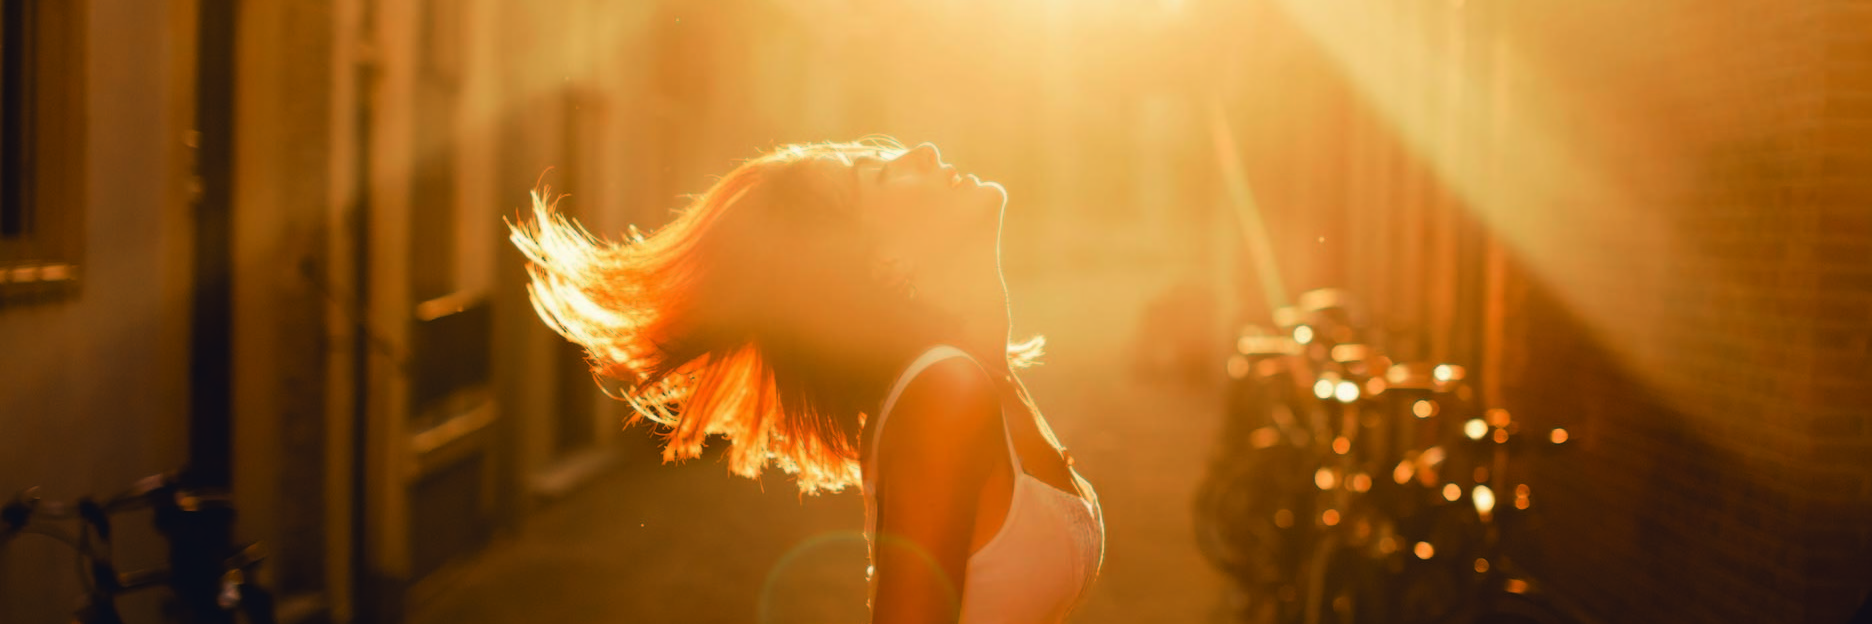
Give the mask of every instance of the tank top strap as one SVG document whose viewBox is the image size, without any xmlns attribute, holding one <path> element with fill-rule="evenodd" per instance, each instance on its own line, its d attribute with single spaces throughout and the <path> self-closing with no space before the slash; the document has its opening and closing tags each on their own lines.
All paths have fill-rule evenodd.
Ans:
<svg viewBox="0 0 1872 624">
<path fill-rule="evenodd" d="M 885 424 L 899 397 L 911 380 L 930 366 L 945 359 L 960 357 L 967 359 L 972 363 L 976 363 L 972 357 L 960 349 L 949 345 L 935 345 L 911 362 L 895 380 L 877 416 L 878 420 L 872 431 L 872 438 L 869 450 L 869 456 L 875 458 Z M 1019 457 L 1015 451 L 1006 417 L 1006 409 L 1001 409 L 1004 438 L 1015 475 L 1020 475 L 1022 470 Z M 867 472 L 865 479 L 868 492 L 873 484 L 873 477 Z"/>
</svg>

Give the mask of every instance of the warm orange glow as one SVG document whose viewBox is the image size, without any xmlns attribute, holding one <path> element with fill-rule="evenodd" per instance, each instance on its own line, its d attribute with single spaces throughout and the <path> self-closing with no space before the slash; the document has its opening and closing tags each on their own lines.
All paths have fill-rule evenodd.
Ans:
<svg viewBox="0 0 1872 624">
<path fill-rule="evenodd" d="M 1488 427 L 1486 423 L 1479 419 L 1471 419 L 1465 422 L 1463 430 L 1465 436 L 1472 440 L 1480 440 L 1488 434 Z"/>
<path fill-rule="evenodd" d="M 1359 399 L 1360 395 L 1360 391 L 1359 387 L 1355 382 L 1349 381 L 1340 381 L 1337 385 L 1335 391 L 1335 398 L 1343 403 L 1350 403 Z"/>
<path fill-rule="evenodd" d="M 1250 443 L 1254 448 L 1262 449 L 1271 447 L 1280 442 L 1280 432 L 1277 428 L 1270 426 L 1255 429 L 1250 435 Z"/>
<path fill-rule="evenodd" d="M 1315 475 L 1315 482 L 1317 487 L 1322 490 L 1329 490 L 1335 488 L 1338 482 L 1337 474 L 1330 468 L 1320 468 Z"/>
<path fill-rule="evenodd" d="M 1332 448 L 1335 454 L 1344 455 L 1350 452 L 1350 439 L 1344 436 L 1339 436 L 1334 439 L 1332 443 Z"/>
<path fill-rule="evenodd" d="M 1314 330 L 1309 326 L 1305 325 L 1301 325 L 1293 328 L 1293 338 L 1295 342 L 1303 345 L 1310 344 L 1314 337 Z"/>
<path fill-rule="evenodd" d="M 510 225 L 510 240 L 529 261 L 527 291 L 536 314 L 551 329 L 585 349 L 592 374 L 622 383 L 621 399 L 633 407 L 632 423 L 648 419 L 668 427 L 662 454 L 665 462 L 699 457 L 710 435 L 728 438 L 727 462 L 732 472 L 753 479 L 771 465 L 793 474 L 802 493 L 836 491 L 861 482 L 855 442 L 867 408 L 837 383 L 779 383 L 779 378 L 830 380 L 822 357 L 796 347 L 798 333 L 829 341 L 843 326 L 830 318 L 834 313 L 883 322 L 891 296 L 877 280 L 863 245 L 844 232 L 857 227 L 855 218 L 838 230 L 836 215 L 850 214 L 849 197 L 824 188 L 822 165 L 889 149 L 884 143 L 790 144 L 741 163 L 650 236 L 610 240 L 593 235 L 556 209 L 557 199 L 544 189 L 534 192 L 531 219 Z M 810 246 L 775 238 L 769 228 L 798 219 L 802 206 L 821 214 L 819 236 Z M 1008 348 L 1038 352 L 1038 343 Z M 771 279 L 782 274 L 814 279 Z M 761 303 L 755 306 L 727 305 L 737 301 Z"/>
<path fill-rule="evenodd" d="M 1433 401 L 1425 399 L 1414 402 L 1411 409 L 1414 416 L 1421 419 L 1428 418 L 1437 413 L 1437 404 Z"/>
<path fill-rule="evenodd" d="M 1230 357 L 1226 363 L 1226 371 L 1229 376 L 1234 379 L 1242 379 L 1246 377 L 1250 371 L 1251 366 L 1247 358 L 1239 354 Z"/>
<path fill-rule="evenodd" d="M 1424 560 L 1429 560 L 1435 555 L 1435 548 L 1429 542 L 1421 541 L 1415 544 L 1413 548 L 1413 552 L 1417 558 Z"/>
<path fill-rule="evenodd" d="M 1477 573 L 1485 573 L 1490 569 L 1490 565 L 1487 559 L 1483 558 L 1479 558 L 1475 561 L 1474 568 Z"/>
<path fill-rule="evenodd" d="M 1340 515 L 1338 511 L 1334 509 L 1327 509 L 1322 514 L 1321 521 L 1326 526 L 1336 526 L 1340 520 Z"/>
<path fill-rule="evenodd" d="M 1456 379 L 1456 372 L 1457 368 L 1448 364 L 1442 364 L 1435 367 L 1433 371 L 1433 378 L 1439 382 L 1448 382 Z"/>
<path fill-rule="evenodd" d="M 1505 592 L 1517 594 L 1525 594 L 1529 589 L 1529 584 L 1525 581 L 1518 579 L 1509 579 L 1504 586 Z"/>
<path fill-rule="evenodd" d="M 1472 492 L 1472 501 L 1479 514 L 1486 518 L 1493 510 L 1495 503 L 1495 497 L 1493 491 L 1485 485 L 1476 485 Z"/>
<path fill-rule="evenodd" d="M 1665 370 L 1655 354 L 1629 348 L 1649 342 L 1634 334 L 1647 324 L 1629 322 L 1633 307 L 1628 298 L 1607 295 L 1593 267 L 1572 261 L 1584 236 L 1558 232 L 1534 215 L 1572 205 L 1594 205 L 1599 214 L 1617 214 L 1622 243 L 1632 249 L 1673 249 L 1682 245 L 1646 190 L 1661 182 L 1691 185 L 1696 167 L 1671 165 L 1697 161 L 1702 143 L 1671 134 L 1684 128 L 1673 123 L 1625 122 L 1641 102 L 1601 100 L 1599 85 L 1624 81 L 1656 83 L 1649 79 L 1612 72 L 1580 71 L 1580 60 L 1512 28 L 1475 28 L 1500 24 L 1486 11 L 1478 15 L 1453 3 L 1365 4 L 1300 0 L 1276 0 L 1275 5 L 1331 58 L 1362 106 L 1422 164 L 1523 263 L 1543 278 L 1620 359 L 1631 360 L 1631 370 Z M 1739 32 L 1722 27 L 1690 30 L 1686 37 L 1717 47 Z M 1639 277 L 1647 289 L 1668 277 Z M 1441 93 L 1431 105 L 1424 94 L 1426 87 Z M 1513 154 L 1512 158 L 1478 158 L 1478 153 Z M 1647 175 L 1624 175 L 1642 167 Z"/>
<path fill-rule="evenodd" d="M 1447 483 L 1442 489 L 1443 497 L 1448 501 L 1453 502 L 1459 499 L 1461 495 L 1461 487 L 1454 483 Z"/>
<path fill-rule="evenodd" d="M 1495 427 L 1504 427 L 1508 425 L 1511 419 L 1508 411 L 1501 408 L 1493 408 L 1486 411 L 1485 417 L 1488 424 Z"/>
<path fill-rule="evenodd" d="M 1495 429 L 1492 438 L 1495 443 L 1506 443 L 1509 438 L 1509 433 L 1507 429 Z"/>
<path fill-rule="evenodd" d="M 1412 461 L 1407 459 L 1399 463 L 1394 470 L 1393 474 L 1394 482 L 1401 485 L 1406 483 L 1413 477 L 1415 470 Z"/>
<path fill-rule="evenodd" d="M 1275 525 L 1279 528 L 1291 528 L 1293 525 L 1293 514 L 1291 510 L 1285 509 L 1275 511 L 1274 518 Z"/>
<path fill-rule="evenodd" d="M 1371 477 L 1367 474 L 1363 473 L 1359 473 L 1354 475 L 1350 482 L 1350 489 L 1355 492 L 1364 492 L 1368 491 L 1371 485 Z"/>
<path fill-rule="evenodd" d="M 1322 400 L 1332 397 L 1334 392 L 1334 383 L 1330 380 L 1322 378 L 1316 381 L 1313 388 L 1315 396 Z"/>
<path fill-rule="evenodd" d="M 1569 438 L 1569 434 L 1564 428 L 1554 428 L 1550 435 L 1550 441 L 1554 444 L 1564 444 Z"/>
</svg>

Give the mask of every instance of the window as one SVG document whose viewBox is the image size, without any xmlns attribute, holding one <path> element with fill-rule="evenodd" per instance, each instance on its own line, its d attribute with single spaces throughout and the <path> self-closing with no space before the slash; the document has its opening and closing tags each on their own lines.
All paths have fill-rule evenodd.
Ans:
<svg viewBox="0 0 1872 624">
<path fill-rule="evenodd" d="M 0 304 L 75 292 L 82 245 L 82 207 L 83 123 L 82 3 L 53 0 L 0 0 Z"/>
</svg>

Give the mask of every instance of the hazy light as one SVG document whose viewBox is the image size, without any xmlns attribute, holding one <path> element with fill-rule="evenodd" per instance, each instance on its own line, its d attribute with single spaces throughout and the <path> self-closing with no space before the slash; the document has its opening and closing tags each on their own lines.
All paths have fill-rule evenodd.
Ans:
<svg viewBox="0 0 1872 624">
<path fill-rule="evenodd" d="M 1332 397 L 1334 390 L 1334 385 L 1332 381 L 1323 378 L 1316 381 L 1314 385 L 1314 393 L 1316 397 L 1323 400 Z"/>
<path fill-rule="evenodd" d="M 1322 490 L 1329 490 L 1335 487 L 1337 483 L 1337 475 L 1329 468 L 1320 468 L 1315 475 L 1315 482 L 1317 487 Z"/>
<path fill-rule="evenodd" d="M 1230 378 L 1237 379 L 1242 379 L 1246 377 L 1250 370 L 1250 365 L 1248 359 L 1241 355 L 1236 355 L 1229 358 L 1226 364 L 1226 371 Z"/>
<path fill-rule="evenodd" d="M 1287 509 L 1280 509 L 1275 512 L 1274 521 L 1278 528 L 1291 528 L 1293 524 L 1293 513 Z"/>
<path fill-rule="evenodd" d="M 1358 473 L 1353 476 L 1350 482 L 1350 489 L 1356 492 L 1364 492 L 1368 491 L 1371 485 L 1371 478 L 1368 474 L 1362 473 Z"/>
<path fill-rule="evenodd" d="M 1505 583 L 1504 588 L 1506 592 L 1517 594 L 1522 594 L 1528 591 L 1529 587 L 1528 583 L 1519 579 L 1510 579 Z"/>
<path fill-rule="evenodd" d="M 1343 455 L 1349 453 L 1350 447 L 1350 439 L 1344 436 L 1340 436 L 1335 438 L 1332 444 L 1332 449 L 1336 454 Z"/>
<path fill-rule="evenodd" d="M 1386 382 L 1380 377 L 1369 378 L 1366 384 L 1366 393 L 1372 395 L 1381 395 L 1386 389 Z"/>
<path fill-rule="evenodd" d="M 1488 467 L 1484 466 L 1479 466 L 1475 468 L 1473 475 L 1474 479 L 1477 483 L 1484 483 L 1488 481 L 1489 473 Z"/>
<path fill-rule="evenodd" d="M 1488 432 L 1488 427 L 1486 423 L 1479 419 L 1471 419 L 1465 422 L 1463 431 L 1466 437 L 1473 440 L 1481 440 Z"/>
<path fill-rule="evenodd" d="M 1436 381 L 1443 382 L 1447 382 L 1452 380 L 1454 374 L 1453 369 L 1449 364 L 1442 364 L 1435 367 L 1433 371 L 1433 377 Z"/>
<path fill-rule="evenodd" d="M 1451 17 L 1439 3 L 1379 4 L 1277 0 L 1272 3 L 1329 56 L 1358 100 L 1466 207 L 1535 274 L 1546 278 L 1607 345 L 1641 344 L 1628 338 L 1643 325 L 1624 322 L 1627 303 L 1596 288 L 1598 281 L 1579 279 L 1591 270 L 1567 259 L 1576 252 L 1568 235 L 1543 226 L 1551 221 L 1529 217 L 1526 207 L 1588 202 L 1627 217 L 1618 227 L 1634 248 L 1673 249 L 1673 228 L 1658 212 L 1637 209 L 1646 200 L 1630 179 L 1613 173 L 1629 169 L 1629 163 L 1604 157 L 1606 146 L 1662 145 L 1674 129 L 1603 123 L 1604 129 L 1586 130 L 1579 123 L 1546 124 L 1592 103 L 1590 98 L 1556 88 L 1566 83 L 1547 64 L 1577 64 L 1578 58 L 1542 58 L 1510 29 L 1495 35 L 1467 27 L 1447 31 L 1417 26 L 1424 21 L 1466 26 L 1468 17 Z M 1618 151 L 1639 162 L 1673 160 L 1680 148 Z M 1615 355 L 1642 367 L 1657 358 L 1624 350 Z M 1498 149 L 1514 153 L 1511 165 L 1476 156 Z M 1444 91 L 1436 105 L 1424 101 L 1425 85 L 1438 85 Z M 1473 141 L 1456 138 L 1483 132 L 1490 147 L 1478 148 Z"/>
<path fill-rule="evenodd" d="M 1293 333 L 1293 337 L 1295 341 L 1303 345 L 1311 343 L 1314 337 L 1314 330 L 1309 326 L 1305 325 L 1301 325 L 1294 328 Z"/>
<path fill-rule="evenodd" d="M 1504 427 L 1510 422 L 1511 418 L 1507 410 L 1500 408 L 1491 408 L 1485 414 L 1488 425 L 1499 427 Z"/>
<path fill-rule="evenodd" d="M 1392 537 L 1387 535 L 1379 540 L 1378 546 L 1381 553 L 1388 554 L 1396 550 L 1396 540 Z"/>
<path fill-rule="evenodd" d="M 1437 405 L 1433 401 L 1427 400 L 1418 400 L 1412 404 L 1412 414 L 1421 419 L 1428 418 L 1436 414 L 1437 410 Z"/>
<path fill-rule="evenodd" d="M 1414 554 L 1420 559 L 1427 560 L 1431 559 L 1435 553 L 1434 547 L 1428 542 L 1421 541 L 1416 543 L 1413 549 Z"/>
<path fill-rule="evenodd" d="M 1357 384 L 1350 381 L 1342 381 L 1337 384 L 1335 395 L 1338 400 L 1343 403 L 1350 403 L 1356 401 L 1360 396 L 1360 390 Z"/>
<path fill-rule="evenodd" d="M 1327 509 L 1322 514 L 1322 521 L 1325 526 L 1336 526 L 1340 521 L 1340 513 L 1333 509 Z"/>
<path fill-rule="evenodd" d="M 1477 485 L 1472 492 L 1472 501 L 1479 514 L 1485 517 L 1492 512 L 1495 502 L 1494 492 L 1485 485 Z"/>
<path fill-rule="evenodd" d="M 1273 446 L 1279 442 L 1280 434 L 1276 428 L 1271 426 L 1258 428 L 1250 434 L 1251 445 L 1255 448 L 1260 449 L 1264 449 Z"/>
<path fill-rule="evenodd" d="M 1411 460 L 1405 460 L 1400 462 L 1394 470 L 1393 476 L 1394 482 L 1401 485 L 1407 483 L 1414 475 L 1415 469 Z"/>
<path fill-rule="evenodd" d="M 1475 562 L 1474 570 L 1478 573 L 1485 573 L 1489 570 L 1490 566 L 1486 558 L 1478 558 Z"/>
<path fill-rule="evenodd" d="M 1493 441 L 1497 443 L 1507 443 L 1509 436 L 1507 429 L 1495 429 L 1493 437 Z"/>
<path fill-rule="evenodd" d="M 1554 428 L 1550 435 L 1550 439 L 1553 444 L 1564 444 L 1569 438 L 1569 434 L 1564 428 Z"/>
<path fill-rule="evenodd" d="M 1294 313 L 1288 302 L 1286 288 L 1277 265 L 1270 236 L 1250 184 L 1221 98 L 1216 96 L 1209 103 L 1210 129 L 1211 141 L 1216 157 L 1215 161 L 1237 217 L 1237 223 L 1262 287 L 1265 301 L 1275 308 L 1276 320 L 1286 320 L 1283 311 Z M 1303 345 L 1310 341 L 1312 333 L 1310 328 L 1306 329 L 1306 338 L 1302 340 L 1300 328 L 1295 329 L 1295 340 Z"/>
<path fill-rule="evenodd" d="M 1448 483 L 1443 487 L 1442 494 L 1447 501 L 1454 502 L 1461 496 L 1461 488 L 1454 483 Z"/>
<path fill-rule="evenodd" d="M 1423 464 L 1427 466 L 1434 466 L 1440 464 L 1445 458 L 1445 454 L 1439 445 L 1423 451 L 1420 457 Z"/>
</svg>

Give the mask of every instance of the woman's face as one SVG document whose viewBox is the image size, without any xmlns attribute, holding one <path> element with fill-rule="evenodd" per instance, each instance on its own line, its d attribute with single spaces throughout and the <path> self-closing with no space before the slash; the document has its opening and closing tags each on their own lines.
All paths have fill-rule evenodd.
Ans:
<svg viewBox="0 0 1872 624">
<path fill-rule="evenodd" d="M 851 158 L 848 174 L 853 178 L 859 212 L 886 261 L 903 263 L 920 280 L 946 279 L 955 268 L 979 278 L 976 268 L 992 268 L 998 281 L 998 250 L 1002 213 L 1007 197 L 1002 185 L 981 180 L 942 161 L 938 149 L 927 142 L 900 153 L 882 153 Z"/>
</svg>

